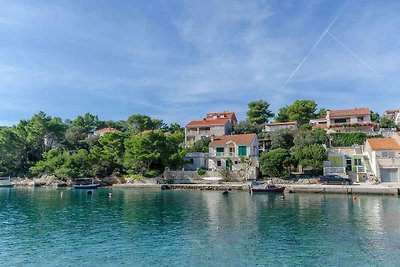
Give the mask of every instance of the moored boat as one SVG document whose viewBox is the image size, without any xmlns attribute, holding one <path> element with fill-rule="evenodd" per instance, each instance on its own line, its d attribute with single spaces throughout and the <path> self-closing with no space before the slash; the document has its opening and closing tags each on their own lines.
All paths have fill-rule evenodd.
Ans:
<svg viewBox="0 0 400 267">
<path fill-rule="evenodd" d="M 0 187 L 10 187 L 12 186 L 11 179 L 10 177 L 0 177 Z"/>
<path fill-rule="evenodd" d="M 99 187 L 100 185 L 99 183 L 95 183 L 95 179 L 91 178 L 77 178 L 74 180 L 74 184 L 72 186 L 76 189 L 95 189 Z"/>
<path fill-rule="evenodd" d="M 252 181 L 250 185 L 250 193 L 280 193 L 284 192 L 285 188 L 285 186 L 278 186 L 271 184 L 261 183 L 255 182 L 257 181 Z"/>
</svg>

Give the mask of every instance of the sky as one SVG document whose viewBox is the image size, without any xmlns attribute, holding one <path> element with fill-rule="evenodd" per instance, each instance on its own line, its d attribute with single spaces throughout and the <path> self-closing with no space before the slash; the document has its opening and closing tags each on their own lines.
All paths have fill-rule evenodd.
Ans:
<svg viewBox="0 0 400 267">
<path fill-rule="evenodd" d="M 291 104 L 296 99 L 316 100 L 319 108 L 340 109 L 367 107 L 381 113 L 388 109 L 400 108 L 400 15 L 400 1 L 343 0 L 245 0 L 158 0 L 116 1 L 102 0 L 11 1 L 0 0 L 0 125 L 12 125 L 40 111 L 67 120 L 89 112 L 104 120 L 123 120 L 134 114 L 146 114 L 169 123 L 177 122 L 183 125 L 194 119 L 201 119 L 206 112 L 235 111 L 240 120 L 245 120 L 248 102 L 261 99 L 271 104 L 270 109 L 277 114 L 280 107 Z"/>
</svg>

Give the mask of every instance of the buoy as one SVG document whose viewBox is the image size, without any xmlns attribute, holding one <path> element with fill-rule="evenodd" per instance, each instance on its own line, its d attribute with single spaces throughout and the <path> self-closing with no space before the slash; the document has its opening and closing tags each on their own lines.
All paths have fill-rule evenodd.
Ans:
<svg viewBox="0 0 400 267">
<path fill-rule="evenodd" d="M 61 195 L 62 198 L 63 196 L 63 192 L 62 191 L 60 195 Z"/>
<path fill-rule="evenodd" d="M 281 199 L 285 199 L 285 196 L 283 195 L 282 194 Z"/>
<path fill-rule="evenodd" d="M 353 200 L 356 200 L 356 198 L 357 197 L 353 196 Z"/>
<path fill-rule="evenodd" d="M 109 191 L 108 195 L 111 199 L 112 196 L 112 193 L 110 192 Z"/>
</svg>

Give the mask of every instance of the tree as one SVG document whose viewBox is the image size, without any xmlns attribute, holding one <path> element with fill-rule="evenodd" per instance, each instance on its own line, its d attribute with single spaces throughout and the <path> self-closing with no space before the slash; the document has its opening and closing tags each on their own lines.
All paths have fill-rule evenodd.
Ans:
<svg viewBox="0 0 400 267">
<path fill-rule="evenodd" d="M 139 173 L 143 175 L 150 171 L 155 170 L 162 171 L 165 167 L 176 168 L 182 166 L 184 163 L 184 156 L 186 155 L 186 151 L 183 147 L 184 136 L 182 132 L 177 132 L 168 136 L 165 135 L 163 131 L 153 131 L 143 134 L 133 135 L 125 140 L 125 157 L 124 162 L 128 173 L 132 174 Z"/>
<path fill-rule="evenodd" d="M 123 171 L 124 153 L 125 151 L 124 146 L 124 142 L 125 136 L 120 132 L 110 132 L 105 134 L 98 140 L 98 144 L 92 147 L 89 154 L 89 158 L 91 165 L 92 175 L 97 176 L 104 177 L 112 175 L 120 175 Z"/>
<path fill-rule="evenodd" d="M 396 125 L 394 121 L 389 119 L 390 118 L 384 117 L 382 117 L 379 122 L 380 128 L 396 128 Z"/>
<path fill-rule="evenodd" d="M 277 177 L 288 178 L 290 175 L 290 170 L 292 163 L 292 157 L 288 150 L 280 148 L 276 148 L 268 152 L 262 152 L 260 159 L 260 170 L 262 174 L 272 177 Z"/>
<path fill-rule="evenodd" d="M 288 106 L 286 106 L 281 108 L 280 108 L 278 113 L 276 117 L 275 116 L 275 121 L 278 122 L 287 122 L 289 121 L 288 110 Z"/>
<path fill-rule="evenodd" d="M 331 145 L 335 147 L 344 147 L 356 145 L 360 145 L 364 144 L 367 137 L 367 133 L 357 132 L 349 132 L 347 133 L 332 133 L 328 136 L 331 140 Z"/>
<path fill-rule="evenodd" d="M 318 172 L 322 170 L 324 160 L 327 160 L 328 157 L 327 152 L 323 146 L 319 144 L 315 144 L 311 145 L 299 147 L 295 147 L 292 151 L 292 155 L 295 157 L 294 158 L 298 163 L 300 165 L 304 167 L 310 167 L 314 169 Z"/>
<path fill-rule="evenodd" d="M 379 113 L 377 113 L 371 110 L 370 113 L 371 121 L 375 123 L 378 123 L 380 121 L 380 117 Z"/>
<path fill-rule="evenodd" d="M 306 146 L 314 144 L 327 144 L 328 142 L 328 137 L 324 129 L 315 129 L 311 130 L 307 129 L 299 129 L 294 135 L 294 145 L 299 147 Z"/>
<path fill-rule="evenodd" d="M 298 125 L 308 124 L 310 120 L 311 119 L 316 117 L 315 111 L 316 111 L 317 106 L 315 102 L 316 101 L 308 100 L 296 100 L 292 105 L 284 107 L 280 109 L 277 118 L 276 116 L 276 121 L 282 121 L 280 122 L 291 121 L 296 121 L 300 124 Z"/>
<path fill-rule="evenodd" d="M 326 117 L 327 114 L 326 109 L 322 108 L 323 109 L 320 109 L 316 115 L 317 119 L 318 118 Z"/>
<path fill-rule="evenodd" d="M 282 129 L 271 133 L 270 135 L 271 143 L 271 149 L 281 148 L 286 149 L 290 149 L 293 145 L 293 134 L 290 130 L 286 129 Z"/>
<path fill-rule="evenodd" d="M 211 138 L 207 137 L 206 137 L 194 142 L 192 146 L 188 147 L 188 152 L 197 152 L 208 153 L 209 151 L 209 145 L 211 141 Z"/>
<path fill-rule="evenodd" d="M 150 117 L 146 115 L 139 114 L 135 114 L 135 115 L 130 116 L 127 121 L 128 124 L 131 131 L 135 134 L 140 133 L 146 130 L 158 130 L 164 128 L 166 128 L 166 126 L 162 120 L 153 119 Z"/>
<path fill-rule="evenodd" d="M 255 123 L 259 125 L 262 124 L 267 123 L 269 118 L 274 116 L 274 115 L 269 109 L 270 104 L 263 100 L 258 100 L 249 103 L 248 106 L 247 116 L 247 120 L 251 123 Z"/>
<path fill-rule="evenodd" d="M 235 134 L 246 134 L 255 133 L 257 134 L 261 132 L 263 128 L 263 126 L 256 123 L 253 123 L 249 121 L 241 121 L 234 127 L 233 132 Z"/>
</svg>

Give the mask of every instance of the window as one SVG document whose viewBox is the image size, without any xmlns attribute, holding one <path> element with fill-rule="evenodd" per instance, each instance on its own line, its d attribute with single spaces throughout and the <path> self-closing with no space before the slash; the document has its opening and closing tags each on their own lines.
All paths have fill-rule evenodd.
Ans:
<svg viewBox="0 0 400 267">
<path fill-rule="evenodd" d="M 192 158 L 189 159 L 190 164 L 194 164 L 194 159 Z"/>
<path fill-rule="evenodd" d="M 350 159 L 346 159 L 346 169 L 347 171 L 351 171 L 352 167 L 352 160 Z"/>
<path fill-rule="evenodd" d="M 219 166 L 221 166 L 221 161 L 219 159 L 217 162 L 217 166 L 221 167 Z"/>
<path fill-rule="evenodd" d="M 357 117 L 357 122 L 363 122 L 364 121 L 364 117 Z"/>
<path fill-rule="evenodd" d="M 219 156 L 223 156 L 224 152 L 224 147 L 217 147 L 216 150 L 216 155 Z"/>
<path fill-rule="evenodd" d="M 247 156 L 247 147 L 245 146 L 239 146 L 239 154 L 238 152 L 239 156 Z"/>
<path fill-rule="evenodd" d="M 335 119 L 334 121 L 335 125 L 337 123 L 346 123 L 347 121 L 347 119 Z"/>
<path fill-rule="evenodd" d="M 234 164 L 238 164 L 238 161 L 235 161 Z"/>
<path fill-rule="evenodd" d="M 362 164 L 361 159 L 354 159 L 354 165 L 357 166 L 362 166 Z"/>
<path fill-rule="evenodd" d="M 382 151 L 382 157 L 388 158 L 392 158 L 395 157 L 395 153 L 390 151 Z"/>
</svg>

